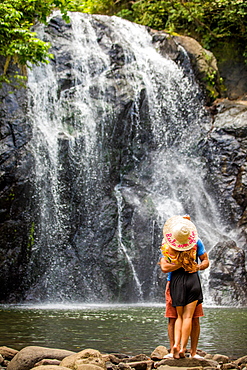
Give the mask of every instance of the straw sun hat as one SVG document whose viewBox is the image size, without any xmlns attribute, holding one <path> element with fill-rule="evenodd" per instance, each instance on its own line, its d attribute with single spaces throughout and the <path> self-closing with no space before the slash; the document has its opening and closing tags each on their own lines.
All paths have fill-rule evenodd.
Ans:
<svg viewBox="0 0 247 370">
<path fill-rule="evenodd" d="M 198 239 L 198 235 L 197 230 L 195 226 L 189 219 L 189 217 L 185 218 L 182 216 L 173 216 L 167 220 L 164 226 L 163 230 L 164 242 L 168 245 L 175 250 L 180 251 L 186 251 L 191 249 L 196 244 Z"/>
</svg>

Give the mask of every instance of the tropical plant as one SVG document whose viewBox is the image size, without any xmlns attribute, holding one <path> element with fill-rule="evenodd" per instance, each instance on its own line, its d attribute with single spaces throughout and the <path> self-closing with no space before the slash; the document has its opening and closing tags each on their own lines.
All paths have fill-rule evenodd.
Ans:
<svg viewBox="0 0 247 370">
<path fill-rule="evenodd" d="M 14 80 L 22 81 L 25 77 L 26 67 L 33 64 L 48 63 L 52 56 L 49 51 L 50 44 L 39 39 L 32 29 L 37 22 L 45 22 L 50 13 L 56 8 L 60 9 L 64 18 L 68 21 L 67 10 L 112 15 L 114 14 L 157 30 L 165 30 L 171 33 L 178 33 L 194 37 L 206 48 L 211 49 L 223 42 L 232 44 L 247 58 L 247 2 L 243 0 L 195 0 L 191 1 L 183 0 L 59 0 L 0 0 L 0 56 L 4 57 L 0 72 L 0 82 L 10 82 Z M 13 63 L 17 63 L 22 73 L 11 74 L 9 66 Z"/>
<path fill-rule="evenodd" d="M 174 32 L 194 37 L 206 48 L 211 48 L 223 40 L 227 42 L 234 42 L 237 46 L 241 47 L 242 52 L 247 58 L 247 2 L 244 0 L 195 0 L 191 1 L 183 0 L 139 0 L 132 2 L 131 8 L 123 9 L 118 13 L 118 15 L 133 21 L 150 27 L 159 30 L 165 30 L 172 33 Z"/>
<path fill-rule="evenodd" d="M 47 63 L 52 56 L 49 52 L 50 44 L 41 40 L 37 37 L 36 33 L 31 31 L 32 27 L 38 22 L 46 22 L 47 17 L 55 7 L 60 9 L 65 19 L 68 19 L 66 15 L 67 11 L 67 5 L 66 0 L 1 0 L 0 5 L 0 53 L 3 61 L 1 66 L 0 83 L 5 82 L 9 83 L 15 81 L 19 82 L 25 80 L 25 75 L 26 67 L 32 64 Z M 12 73 L 10 71 L 10 64 L 17 64 L 22 72 L 20 73 L 16 72 Z"/>
</svg>

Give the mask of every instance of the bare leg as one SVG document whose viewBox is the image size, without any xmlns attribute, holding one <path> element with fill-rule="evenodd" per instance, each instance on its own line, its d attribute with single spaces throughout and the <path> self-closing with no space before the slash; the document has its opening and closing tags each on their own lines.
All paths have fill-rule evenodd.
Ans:
<svg viewBox="0 0 247 370">
<path fill-rule="evenodd" d="M 195 318 L 193 318 L 192 321 L 191 339 L 191 348 L 190 352 L 192 357 L 194 357 L 196 353 L 198 343 L 200 332 L 200 326 L 199 317 Z"/>
<path fill-rule="evenodd" d="M 185 357 L 186 348 L 190 334 L 191 334 L 192 324 L 192 319 L 197 303 L 197 301 L 194 301 L 185 306 L 184 307 L 182 319 L 182 327 L 181 342 L 181 346 L 179 354 L 180 354 L 180 357 Z M 175 333 L 175 337 L 176 339 L 176 335 Z"/>
<path fill-rule="evenodd" d="M 177 318 L 175 322 L 175 325 L 174 332 L 175 330 L 174 337 L 173 355 L 174 358 L 179 359 L 180 357 L 179 353 L 180 349 L 180 345 L 182 333 L 183 318 L 183 314 L 184 308 L 185 307 L 180 306 L 176 307 L 178 317 Z"/>
<path fill-rule="evenodd" d="M 176 318 L 169 318 L 168 321 L 168 337 L 169 337 L 171 353 L 173 353 L 174 341 L 174 331 Z"/>
</svg>

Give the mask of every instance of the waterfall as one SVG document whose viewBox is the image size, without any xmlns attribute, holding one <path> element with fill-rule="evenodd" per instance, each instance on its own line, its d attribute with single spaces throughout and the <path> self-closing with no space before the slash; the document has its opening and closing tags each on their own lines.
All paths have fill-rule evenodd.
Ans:
<svg viewBox="0 0 247 370">
<path fill-rule="evenodd" d="M 225 232 L 226 228 L 212 196 L 208 193 L 205 183 L 204 159 L 197 154 L 197 147 L 210 126 L 210 120 L 204 108 L 200 90 L 196 83 L 187 58 L 186 70 L 168 57 L 162 56 L 153 43 L 151 35 L 145 27 L 114 17 L 70 13 L 71 23 L 67 26 L 56 12 L 51 18 L 47 27 L 39 26 L 39 36 L 52 42 L 54 59 L 49 65 L 34 66 L 28 75 L 29 114 L 33 129 L 33 137 L 30 143 L 35 161 L 33 175 L 36 191 L 34 198 L 35 241 L 32 247 L 29 269 L 30 283 L 26 299 L 55 301 L 59 300 L 96 301 L 130 301 L 156 299 L 159 295 L 157 260 L 162 226 L 167 218 L 175 214 L 189 213 L 196 224 L 208 251 Z"/>
<path fill-rule="evenodd" d="M 143 294 L 141 285 L 130 256 L 129 255 L 128 251 L 124 244 L 122 240 L 122 223 L 121 216 L 122 218 L 123 199 L 121 193 L 121 189 L 119 183 L 115 188 L 115 192 L 117 201 L 118 209 L 118 243 L 120 250 L 120 252 L 122 252 L 126 258 L 130 266 L 133 275 L 133 279 L 136 285 L 139 300 L 142 301 L 143 299 Z"/>
</svg>

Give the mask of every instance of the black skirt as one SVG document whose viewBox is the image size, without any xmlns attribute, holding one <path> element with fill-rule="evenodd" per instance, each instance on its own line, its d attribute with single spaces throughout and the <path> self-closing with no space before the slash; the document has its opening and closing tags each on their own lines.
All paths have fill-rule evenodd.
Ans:
<svg viewBox="0 0 247 370">
<path fill-rule="evenodd" d="M 170 290 L 172 301 L 172 307 L 181 306 L 185 306 L 188 304 L 197 300 L 199 304 L 203 302 L 203 298 L 200 280 L 197 272 L 193 273 L 186 272 L 183 268 L 181 268 L 172 272 L 171 280 L 170 285 Z"/>
</svg>

